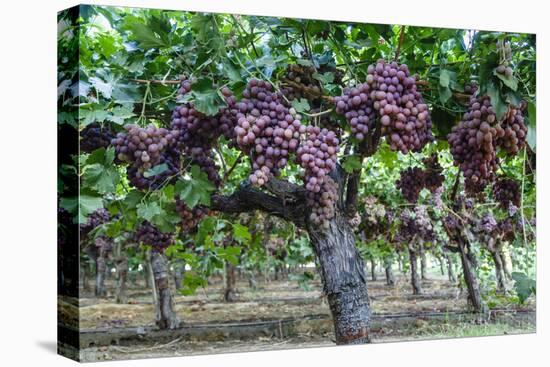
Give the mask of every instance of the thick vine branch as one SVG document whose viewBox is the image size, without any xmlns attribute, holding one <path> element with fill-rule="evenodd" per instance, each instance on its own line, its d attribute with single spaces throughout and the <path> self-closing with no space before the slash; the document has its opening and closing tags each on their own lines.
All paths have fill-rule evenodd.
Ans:
<svg viewBox="0 0 550 367">
<path fill-rule="evenodd" d="M 266 186 L 266 187 L 273 195 L 262 191 L 252 186 L 248 181 L 244 182 L 236 192 L 230 195 L 224 195 L 216 194 L 211 197 L 211 209 L 229 214 L 236 214 L 258 210 L 274 215 L 291 222 L 300 227 L 305 227 L 306 210 L 304 189 L 289 182 L 272 178 Z"/>
</svg>

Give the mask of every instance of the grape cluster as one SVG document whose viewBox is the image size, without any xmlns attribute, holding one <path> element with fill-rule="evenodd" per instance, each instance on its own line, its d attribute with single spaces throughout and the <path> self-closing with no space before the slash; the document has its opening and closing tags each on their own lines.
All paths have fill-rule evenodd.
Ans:
<svg viewBox="0 0 550 367">
<path fill-rule="evenodd" d="M 110 213 L 104 208 L 100 208 L 93 212 L 87 217 L 87 222 L 80 224 L 80 231 L 82 235 L 87 235 L 91 231 L 97 227 L 107 222 L 111 219 Z"/>
<path fill-rule="evenodd" d="M 108 147 L 114 137 L 114 135 L 109 126 L 101 125 L 97 123 L 93 123 L 86 126 L 80 133 L 81 138 L 80 145 L 80 150 L 84 152 L 91 152 L 102 147 Z"/>
<path fill-rule="evenodd" d="M 237 114 L 236 105 L 236 99 L 228 87 L 221 88 L 221 93 L 224 98 L 226 104 L 215 116 L 206 116 L 197 110 L 192 103 L 183 103 L 178 105 L 173 111 L 172 115 L 171 128 L 179 133 L 178 140 L 178 146 L 191 160 L 192 165 L 198 165 L 202 171 L 206 173 L 210 181 L 217 186 L 220 184 L 220 179 L 213 155 L 213 145 L 221 135 L 231 141 L 234 137 L 235 115 Z M 182 77 L 180 87 L 178 91 L 178 99 L 182 98 L 191 91 L 192 82 L 184 77 Z"/>
<path fill-rule="evenodd" d="M 253 172 L 250 176 L 251 183 L 262 187 L 269 179 L 270 175 L 277 175 L 282 168 L 286 166 L 290 154 L 296 151 L 299 145 L 300 135 L 305 132 L 305 127 L 301 123 L 301 118 L 293 108 L 288 108 L 283 102 L 281 94 L 273 91 L 272 85 L 265 81 L 251 79 L 243 93 L 243 98 L 236 106 L 238 110 L 237 116 L 237 125 L 234 130 L 238 147 L 251 157 Z"/>
<path fill-rule="evenodd" d="M 508 111 L 508 112 L 501 123 L 501 127 L 504 131 L 504 135 L 497 139 L 497 144 L 506 152 L 510 155 L 515 155 L 526 145 L 527 129 L 527 125 L 526 127 L 522 108 L 518 108 L 511 106 Z"/>
<path fill-rule="evenodd" d="M 181 218 L 180 225 L 183 231 L 187 232 L 195 229 L 202 219 L 210 214 L 209 208 L 200 205 L 190 208 L 185 204 L 185 202 L 179 199 L 176 199 L 176 211 Z"/>
<path fill-rule="evenodd" d="M 328 175 L 336 167 L 336 156 L 339 149 L 338 145 L 339 141 L 335 133 L 327 129 L 309 125 L 306 129 L 306 139 L 297 150 L 296 158 L 296 162 L 302 166 L 305 170 L 303 178 L 308 195 L 308 201 L 313 210 L 310 216 L 313 223 L 328 225 L 328 220 L 333 218 L 335 210 L 335 204 L 337 193 L 337 183 Z"/>
<path fill-rule="evenodd" d="M 153 251 L 159 252 L 163 252 L 166 248 L 173 244 L 174 240 L 173 235 L 169 233 L 164 233 L 159 230 L 153 225 L 149 221 L 145 221 L 136 228 L 135 234 L 135 238 L 137 242 L 144 245 L 148 245 L 152 246 Z"/>
<path fill-rule="evenodd" d="M 365 235 L 372 239 L 373 239 L 385 230 L 387 224 L 391 223 L 393 213 L 387 210 L 383 204 L 379 202 L 377 198 L 373 196 L 367 196 L 363 201 L 363 216 L 362 221 L 365 231 Z"/>
<path fill-rule="evenodd" d="M 498 224 L 492 214 L 488 213 L 485 213 L 479 222 L 478 227 L 478 232 L 480 232 L 488 235 L 493 234 L 494 231 L 498 229 Z"/>
<path fill-rule="evenodd" d="M 400 214 L 401 227 L 398 235 L 397 236 L 398 241 L 403 242 L 410 242 L 416 235 L 424 241 L 430 242 L 434 240 L 435 234 L 426 206 L 422 205 L 416 205 L 414 210 L 404 209 Z"/>
<path fill-rule="evenodd" d="M 522 109 L 510 106 L 507 113 L 502 120 L 498 121 L 489 97 L 485 96 L 477 97 L 473 95 L 470 101 L 469 108 L 458 125 L 453 127 L 448 139 L 455 164 L 464 173 L 466 190 L 471 194 L 480 193 L 495 177 L 494 173 L 498 164 L 498 159 L 496 155 L 498 146 L 510 155 L 516 154 L 525 144 L 527 129 L 524 120 Z"/>
<path fill-rule="evenodd" d="M 307 191 L 306 197 L 308 206 L 310 207 L 312 211 L 309 218 L 311 222 L 317 225 L 321 225 L 323 228 L 328 229 L 330 224 L 330 220 L 335 216 L 335 209 L 338 192 L 338 185 L 330 176 L 326 176 L 320 186 L 320 190 L 317 192 L 311 191 Z"/>
<path fill-rule="evenodd" d="M 499 204 L 503 209 L 508 209 L 512 205 L 519 207 L 521 199 L 520 185 L 516 180 L 509 178 L 503 177 L 499 177 L 496 181 L 493 186 L 493 197 Z"/>
<path fill-rule="evenodd" d="M 442 186 L 445 179 L 443 173 L 443 169 L 438 161 L 438 155 L 435 153 L 429 157 L 423 160 L 425 171 L 423 183 L 426 188 L 431 192 L 434 193 Z"/>
<path fill-rule="evenodd" d="M 419 167 L 415 167 L 413 168 L 409 168 L 402 170 L 400 174 L 400 178 L 396 182 L 396 186 L 401 192 L 403 196 L 408 202 L 412 203 L 416 203 L 418 199 L 419 195 L 421 191 L 424 187 L 425 176 L 425 172 Z"/>
<path fill-rule="evenodd" d="M 498 138 L 504 136 L 504 131 L 498 124 L 492 105 L 488 96 L 478 98 L 474 97 L 471 98 L 468 111 L 464 115 L 462 121 L 457 125 L 452 128 L 451 132 L 448 136 L 448 140 L 455 165 L 459 166 L 465 177 L 465 185 L 469 193 L 481 192 L 488 183 L 494 179 L 494 170 L 496 169 L 498 162 L 496 155 L 496 142 Z"/>
<path fill-rule="evenodd" d="M 511 218 L 506 218 L 498 222 L 498 230 L 504 240 L 508 241 L 512 241 L 515 237 L 516 232 Z"/>
<path fill-rule="evenodd" d="M 284 89 L 283 94 L 290 100 L 303 98 L 310 99 L 317 99 L 321 94 L 321 90 L 319 81 L 312 77 L 317 71 L 314 66 L 304 66 L 297 64 L 291 64 L 287 66 L 286 75 L 286 79 L 293 84 Z"/>
<path fill-rule="evenodd" d="M 407 64 L 400 65 L 395 62 L 387 63 L 383 60 L 378 60 L 376 64 L 369 66 L 367 70 L 367 82 L 371 88 L 371 96 L 374 108 L 380 116 L 381 132 L 386 138 L 392 150 L 398 150 L 405 154 L 411 151 L 419 151 L 427 143 L 433 140 L 431 129 L 432 124 L 428 108 L 417 88 L 417 76 L 411 76 Z"/>
<path fill-rule="evenodd" d="M 124 127 L 126 131 L 118 134 L 111 142 L 114 147 L 118 160 L 129 163 L 127 171 L 130 182 L 138 188 L 143 189 L 150 187 L 151 182 L 156 182 L 159 180 L 145 177 L 148 170 L 160 164 L 165 163 L 173 168 L 179 167 L 178 154 L 173 150 L 166 154 L 175 143 L 179 135 L 178 131 L 159 128 L 151 124 L 145 128 L 134 124 L 129 124 Z"/>
<path fill-rule="evenodd" d="M 139 189 L 145 190 L 150 189 L 157 189 L 168 183 L 172 183 L 177 180 L 177 176 L 180 171 L 181 165 L 181 159 L 179 151 L 173 146 L 171 146 L 160 154 L 157 166 L 162 166 L 164 169 L 155 174 L 150 172 L 148 175 L 144 175 L 142 170 L 137 165 L 129 165 L 127 168 L 127 176 L 131 185 Z"/>
<path fill-rule="evenodd" d="M 344 115 L 350 126 L 351 131 L 354 137 L 359 141 L 364 140 L 369 130 L 373 128 L 375 121 L 375 111 L 373 105 L 373 100 L 370 96 L 370 88 L 369 84 L 365 83 L 352 88 L 344 88 L 342 96 L 338 96 L 333 99 L 338 114 Z"/>
</svg>

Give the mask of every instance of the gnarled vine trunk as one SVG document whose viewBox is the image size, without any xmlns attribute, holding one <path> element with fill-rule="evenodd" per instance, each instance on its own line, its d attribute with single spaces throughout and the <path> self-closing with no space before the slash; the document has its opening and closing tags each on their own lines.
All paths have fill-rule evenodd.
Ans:
<svg viewBox="0 0 550 367">
<path fill-rule="evenodd" d="M 411 270 L 411 283 L 413 291 L 413 295 L 417 295 L 422 294 L 422 289 L 420 279 L 418 272 L 417 259 L 417 254 L 415 250 L 411 248 L 409 248 L 410 272 Z"/>
<path fill-rule="evenodd" d="M 501 249 L 498 253 L 499 258 L 500 256 L 503 271 L 506 279 L 508 280 L 512 280 L 511 272 L 509 268 L 507 260 L 505 255 Z"/>
<path fill-rule="evenodd" d="M 475 273 L 473 256 L 470 252 L 469 247 L 465 240 L 462 236 L 458 236 L 458 245 L 463 270 L 463 274 L 468 290 L 468 298 L 474 312 L 481 313 L 484 307 L 477 278 Z"/>
<path fill-rule="evenodd" d="M 179 325 L 179 320 L 175 311 L 172 293 L 169 281 L 169 273 L 166 256 L 162 253 L 155 251 L 151 251 L 149 256 L 150 260 L 150 264 L 154 279 L 154 290 L 153 288 L 156 313 L 156 324 L 161 329 L 176 329 Z"/>
<path fill-rule="evenodd" d="M 376 266 L 376 262 L 374 258 L 370 258 L 371 274 L 371 280 L 373 281 L 377 281 Z"/>
<path fill-rule="evenodd" d="M 395 279 L 392 268 L 392 263 L 391 259 L 386 259 L 385 262 L 385 266 L 386 284 L 390 286 L 396 285 L 395 284 Z"/>
<path fill-rule="evenodd" d="M 505 277 L 504 273 L 503 266 L 500 254 L 498 250 L 494 250 L 496 251 L 490 251 L 490 253 L 495 265 L 495 272 L 497 283 L 497 290 L 500 292 L 505 292 L 506 290 L 505 281 Z"/>
<path fill-rule="evenodd" d="M 172 263 L 173 269 L 173 274 L 175 286 L 176 290 L 180 290 L 182 287 L 182 285 L 185 273 L 185 262 L 181 259 L 177 259 Z"/>
<path fill-rule="evenodd" d="M 226 274 L 225 279 L 226 283 L 224 293 L 224 300 L 227 302 L 233 302 L 237 300 L 236 291 L 236 267 L 230 262 L 226 260 L 225 265 Z"/>
<path fill-rule="evenodd" d="M 124 256 L 120 256 L 115 258 L 117 274 L 116 301 L 116 303 L 126 303 L 127 301 L 126 286 L 127 282 L 128 270 L 128 259 Z"/>
<path fill-rule="evenodd" d="M 457 279 L 454 270 L 454 265 L 452 259 L 452 258 L 449 253 L 448 255 L 447 253 L 444 255 L 447 262 L 447 268 L 448 278 L 451 283 L 456 283 L 457 281 Z"/>
<path fill-rule="evenodd" d="M 423 280 L 427 280 L 427 261 L 426 254 L 423 243 L 420 243 L 420 254 L 421 274 L 421 279 Z"/>
<path fill-rule="evenodd" d="M 371 312 L 364 269 L 364 262 L 355 246 L 355 238 L 352 230 L 345 218 L 338 214 L 330 222 L 328 230 L 318 230 L 318 228 L 308 228 L 309 235 L 318 261 L 324 292 L 327 296 L 333 319 L 337 344 L 358 344 L 370 342 L 369 329 Z"/>
</svg>

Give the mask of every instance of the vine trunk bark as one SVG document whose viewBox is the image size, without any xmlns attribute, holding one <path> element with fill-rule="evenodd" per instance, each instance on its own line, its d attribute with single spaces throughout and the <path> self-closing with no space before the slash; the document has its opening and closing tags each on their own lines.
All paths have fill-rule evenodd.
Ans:
<svg viewBox="0 0 550 367">
<path fill-rule="evenodd" d="M 232 302 L 236 301 L 236 272 L 236 268 L 233 264 L 226 260 L 225 266 L 226 274 L 225 280 L 226 282 L 224 294 L 224 300 L 227 302 Z"/>
<path fill-rule="evenodd" d="M 500 292 L 505 292 L 506 288 L 505 283 L 505 278 L 502 261 L 500 254 L 498 250 L 494 250 L 496 251 L 490 251 L 492 259 L 493 259 L 495 265 L 495 269 L 497 284 L 497 290 Z"/>
<path fill-rule="evenodd" d="M 411 270 L 411 283 L 413 291 L 413 295 L 417 295 L 422 294 L 422 290 L 420 278 L 418 273 L 417 258 L 417 254 L 415 249 L 409 248 L 410 272 Z"/>
<path fill-rule="evenodd" d="M 479 287 L 479 284 L 475 273 L 474 264 L 474 260 L 473 256 L 470 252 L 469 247 L 465 240 L 462 236 L 458 236 L 458 244 L 461 261 L 463 272 L 464 279 L 466 283 L 468 291 L 468 298 L 473 309 L 477 313 L 481 313 L 483 310 L 483 304 Z"/>
<path fill-rule="evenodd" d="M 162 253 L 155 251 L 148 252 L 148 257 L 150 260 L 150 265 L 154 279 L 153 284 L 153 291 L 156 315 L 156 324 L 161 329 L 176 329 L 179 325 L 179 319 L 176 314 L 172 294 L 169 283 L 169 273 L 166 256 Z"/>
<path fill-rule="evenodd" d="M 343 215 L 337 214 L 330 222 L 328 229 L 308 228 L 308 232 L 317 258 L 324 291 L 328 299 L 334 325 L 337 344 L 360 344 L 370 342 L 369 327 L 371 314 L 363 260 L 355 246 L 355 235 Z"/>
<path fill-rule="evenodd" d="M 395 279 L 392 268 L 392 263 L 391 259 L 387 259 L 386 261 L 385 259 L 385 269 L 386 281 L 387 285 L 392 286 L 396 285 L 395 284 Z"/>
<path fill-rule="evenodd" d="M 370 259 L 371 271 L 371 280 L 373 281 L 377 281 L 376 266 L 376 262 L 374 258 L 372 258 Z"/>
<path fill-rule="evenodd" d="M 420 253 L 421 273 L 421 279 L 423 280 L 427 280 L 427 259 L 426 254 L 423 243 L 420 243 Z"/>
<path fill-rule="evenodd" d="M 445 258 L 447 263 L 447 270 L 449 281 L 454 284 L 455 282 L 456 284 L 457 280 L 454 270 L 454 265 L 452 259 L 452 258 L 449 254 L 445 254 Z"/>
<path fill-rule="evenodd" d="M 120 253 L 115 255 L 115 259 L 117 274 L 117 281 L 116 294 L 115 298 L 117 303 L 121 304 L 126 303 L 128 299 L 126 290 L 128 271 L 128 262 L 127 257 Z"/>
</svg>

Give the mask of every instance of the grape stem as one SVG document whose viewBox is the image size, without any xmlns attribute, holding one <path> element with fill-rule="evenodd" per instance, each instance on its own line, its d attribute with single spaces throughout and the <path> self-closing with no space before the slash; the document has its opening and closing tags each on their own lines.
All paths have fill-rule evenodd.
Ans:
<svg viewBox="0 0 550 367">
<path fill-rule="evenodd" d="M 396 52 L 395 59 L 393 60 L 397 61 L 399 57 L 401 50 L 402 45 L 404 40 L 405 30 L 405 26 L 401 26 L 400 32 L 399 39 Z"/>
</svg>

